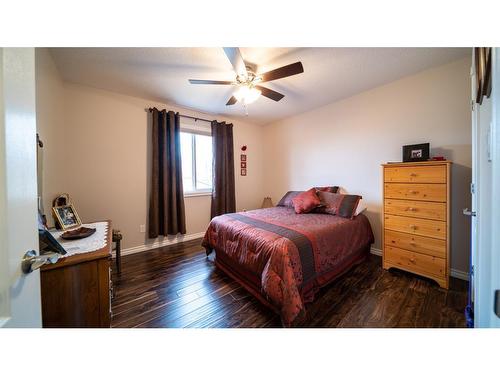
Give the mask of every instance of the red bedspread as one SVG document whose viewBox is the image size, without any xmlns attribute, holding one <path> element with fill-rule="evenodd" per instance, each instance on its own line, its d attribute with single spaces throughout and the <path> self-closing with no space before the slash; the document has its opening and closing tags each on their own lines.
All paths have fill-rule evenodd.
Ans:
<svg viewBox="0 0 500 375">
<path fill-rule="evenodd" d="M 357 261 L 364 257 L 374 239 L 370 224 L 364 215 L 359 215 L 352 220 L 326 214 L 296 214 L 293 209 L 284 207 L 274 207 L 233 214 L 224 215 L 213 218 L 201 244 L 210 252 L 216 250 L 216 262 L 220 258 L 221 263 L 230 264 L 233 275 L 243 276 L 249 285 L 256 279 L 261 293 L 275 310 L 280 313 L 283 323 L 287 326 L 291 325 L 297 317 L 305 312 L 304 304 L 313 300 L 315 292 Z"/>
</svg>

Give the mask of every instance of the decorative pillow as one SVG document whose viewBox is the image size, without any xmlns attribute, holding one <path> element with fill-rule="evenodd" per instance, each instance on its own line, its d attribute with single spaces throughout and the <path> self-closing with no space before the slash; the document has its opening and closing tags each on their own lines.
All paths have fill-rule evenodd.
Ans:
<svg viewBox="0 0 500 375">
<path fill-rule="evenodd" d="M 318 207 L 321 203 L 320 199 L 319 199 L 315 188 L 311 188 L 310 190 L 301 193 L 292 199 L 293 206 L 297 214 L 307 213 Z"/>
<path fill-rule="evenodd" d="M 351 219 L 354 217 L 358 204 L 362 196 L 354 195 L 339 194 L 324 192 L 321 191 L 317 193 L 321 203 L 320 207 L 316 208 L 315 212 L 321 213 L 325 213 Z"/>
<path fill-rule="evenodd" d="M 339 187 L 337 191 L 337 193 L 342 194 L 349 194 L 349 192 L 343 187 Z"/>
<path fill-rule="evenodd" d="M 303 191 L 288 191 L 281 199 L 278 203 L 277 206 L 279 206 L 293 208 L 292 198 L 293 199 L 294 198 L 301 193 L 305 192 Z"/>
<path fill-rule="evenodd" d="M 365 204 L 364 205 L 363 200 L 360 200 L 358 205 L 356 209 L 355 215 L 353 216 L 357 216 L 367 210 L 367 208 Z"/>
<path fill-rule="evenodd" d="M 315 187 L 316 190 L 319 191 L 334 193 L 337 193 L 339 188 L 338 186 L 328 186 L 324 187 Z"/>
</svg>

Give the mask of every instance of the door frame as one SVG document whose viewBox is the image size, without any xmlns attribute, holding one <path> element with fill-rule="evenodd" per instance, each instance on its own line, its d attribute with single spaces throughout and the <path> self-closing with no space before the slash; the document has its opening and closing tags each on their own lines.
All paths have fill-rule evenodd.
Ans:
<svg viewBox="0 0 500 375">
<path fill-rule="evenodd" d="M 472 208 L 478 216 L 472 218 L 472 263 L 474 267 L 472 280 L 473 284 L 474 310 L 474 327 L 500 327 L 500 318 L 494 314 L 494 291 L 500 289 L 500 231 L 495 228 L 500 228 L 500 130 L 499 126 L 500 112 L 500 50 L 492 47 L 492 92 L 489 99 L 484 99 L 482 105 L 473 104 L 474 110 L 472 117 L 472 124 L 473 179 L 475 191 L 472 200 Z M 474 78 L 473 80 L 473 99 L 474 97 Z"/>
<path fill-rule="evenodd" d="M 492 229 L 493 227 L 491 242 L 491 280 L 492 294 L 496 290 L 500 290 L 500 200 L 500 108 L 500 48 L 492 48 L 492 119 L 490 140 L 492 167 L 492 195 L 491 200 L 492 206 Z M 500 318 L 495 313 L 491 314 L 490 326 L 500 328 Z M 492 297 L 494 302 L 494 294 Z"/>
</svg>

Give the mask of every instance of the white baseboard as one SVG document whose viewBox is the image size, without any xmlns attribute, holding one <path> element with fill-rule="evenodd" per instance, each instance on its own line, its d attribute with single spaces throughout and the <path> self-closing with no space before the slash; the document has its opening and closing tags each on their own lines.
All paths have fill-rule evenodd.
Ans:
<svg viewBox="0 0 500 375">
<path fill-rule="evenodd" d="M 372 247 L 371 246 L 370 253 L 378 256 L 382 256 L 382 250 L 374 247 Z"/>
<path fill-rule="evenodd" d="M 455 269 L 451 269 L 450 272 L 450 276 L 454 277 L 455 278 L 467 281 L 469 281 L 469 274 L 470 273 Z"/>
<path fill-rule="evenodd" d="M 192 240 L 202 238 L 205 234 L 205 232 L 199 232 L 201 233 L 196 233 L 184 235 L 172 236 L 165 237 L 161 240 L 157 240 L 151 243 L 146 244 L 133 247 L 121 250 L 121 255 L 123 256 L 141 252 L 162 247 Z M 113 252 L 113 258 L 115 255 Z"/>
<path fill-rule="evenodd" d="M 469 276 L 468 272 L 466 272 L 459 270 L 455 269 L 451 269 L 450 272 L 450 276 L 459 279 L 468 281 L 469 280 Z M 382 256 L 382 250 L 374 247 L 371 247 L 370 252 L 375 255 L 380 256 Z"/>
</svg>

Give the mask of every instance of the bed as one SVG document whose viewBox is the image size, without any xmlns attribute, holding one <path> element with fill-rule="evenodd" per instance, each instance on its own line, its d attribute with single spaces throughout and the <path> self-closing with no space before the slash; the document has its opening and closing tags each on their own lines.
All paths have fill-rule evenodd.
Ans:
<svg viewBox="0 0 500 375">
<path fill-rule="evenodd" d="M 208 254 L 215 250 L 215 264 L 223 271 L 238 282 L 263 303 L 279 314 L 284 326 L 294 326 L 306 317 L 305 304 L 313 301 L 317 291 L 356 264 L 365 259 L 374 240 L 372 229 L 367 218 L 362 214 L 355 216 L 352 220 L 333 215 L 312 213 L 297 215 L 291 207 L 273 207 L 269 208 L 223 215 L 213 218 L 207 230 L 202 243 Z"/>
</svg>

